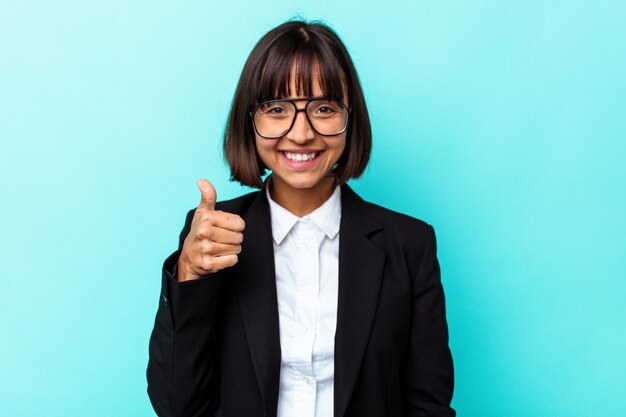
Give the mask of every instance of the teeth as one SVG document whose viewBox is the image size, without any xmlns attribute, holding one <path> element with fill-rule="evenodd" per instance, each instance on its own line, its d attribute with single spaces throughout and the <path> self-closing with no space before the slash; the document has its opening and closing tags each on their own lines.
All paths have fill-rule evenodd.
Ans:
<svg viewBox="0 0 626 417">
<path fill-rule="evenodd" d="M 290 160 L 298 162 L 301 162 L 310 160 L 316 157 L 318 153 L 316 152 L 304 154 L 300 153 L 296 153 L 284 152 L 285 156 Z"/>
</svg>

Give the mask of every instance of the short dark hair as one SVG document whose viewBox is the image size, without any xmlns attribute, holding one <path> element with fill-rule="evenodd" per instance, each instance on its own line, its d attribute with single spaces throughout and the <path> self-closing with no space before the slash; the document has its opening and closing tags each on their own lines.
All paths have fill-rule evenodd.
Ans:
<svg viewBox="0 0 626 417">
<path fill-rule="evenodd" d="M 249 112 L 257 105 L 264 101 L 288 96 L 290 79 L 295 65 L 295 83 L 298 95 L 310 96 L 312 88 L 313 68 L 317 65 L 321 90 L 326 97 L 343 98 L 345 93 L 351 107 L 350 119 L 347 131 L 345 150 L 333 169 L 338 184 L 343 184 L 351 178 L 357 178 L 363 174 L 369 160 L 372 138 L 370 121 L 364 97 L 354 65 L 345 46 L 335 32 L 325 24 L 315 21 L 309 23 L 301 20 L 292 20 L 281 24 L 264 35 L 252 50 L 245 64 L 235 92 L 224 133 L 224 154 L 231 170 L 231 181 L 237 181 L 244 185 L 256 188 L 263 188 L 262 177 L 268 169 L 256 153 L 255 136 Z"/>
</svg>

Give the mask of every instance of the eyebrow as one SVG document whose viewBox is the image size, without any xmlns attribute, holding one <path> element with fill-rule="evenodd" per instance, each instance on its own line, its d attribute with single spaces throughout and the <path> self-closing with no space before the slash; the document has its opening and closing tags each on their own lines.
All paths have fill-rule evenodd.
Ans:
<svg viewBox="0 0 626 417">
<path fill-rule="evenodd" d="M 277 99 L 293 100 L 297 100 L 299 99 L 303 100 L 308 99 L 312 99 L 329 98 L 328 96 L 322 95 L 318 95 L 316 96 L 298 97 L 278 97 Z"/>
<path fill-rule="evenodd" d="M 325 99 L 342 100 L 342 99 L 325 95 L 316 95 L 318 96 L 300 97 L 278 97 L 274 99 L 268 100 L 266 101 L 283 100 L 288 100 L 297 101 L 301 100 L 320 99 Z"/>
</svg>

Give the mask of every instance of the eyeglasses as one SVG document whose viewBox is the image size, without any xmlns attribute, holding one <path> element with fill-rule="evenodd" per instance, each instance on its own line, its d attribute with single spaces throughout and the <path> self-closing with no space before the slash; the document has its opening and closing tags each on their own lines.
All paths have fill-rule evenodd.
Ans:
<svg viewBox="0 0 626 417">
<path fill-rule="evenodd" d="M 262 103 L 249 113 L 252 119 L 255 131 L 260 136 L 267 139 L 278 139 L 287 134 L 293 128 L 298 112 L 304 112 L 309 123 L 316 132 L 323 136 L 335 136 L 343 133 L 347 130 L 349 115 L 352 109 L 345 106 L 340 100 L 325 98 L 298 98 L 296 99 L 278 99 L 266 101 Z M 298 109 L 295 103 L 299 101 L 307 101 L 305 108 Z"/>
</svg>

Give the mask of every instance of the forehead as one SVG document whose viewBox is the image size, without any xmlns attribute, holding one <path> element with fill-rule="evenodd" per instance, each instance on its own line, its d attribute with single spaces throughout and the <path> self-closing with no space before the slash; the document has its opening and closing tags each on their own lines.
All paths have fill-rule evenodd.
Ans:
<svg viewBox="0 0 626 417">
<path fill-rule="evenodd" d="M 304 51 L 289 57 L 283 57 L 283 59 L 268 59 L 260 72 L 258 86 L 255 96 L 257 102 L 279 98 L 324 96 L 343 99 L 348 97 L 349 93 L 346 87 L 345 74 L 336 57 L 332 56 L 326 57 L 320 56 L 312 51 Z"/>
<path fill-rule="evenodd" d="M 289 77 L 286 93 L 286 98 L 295 97 L 322 97 L 327 95 L 324 89 L 322 89 L 318 65 L 315 63 L 311 69 L 310 79 L 306 80 L 303 80 L 295 65 L 292 65 Z"/>
</svg>

